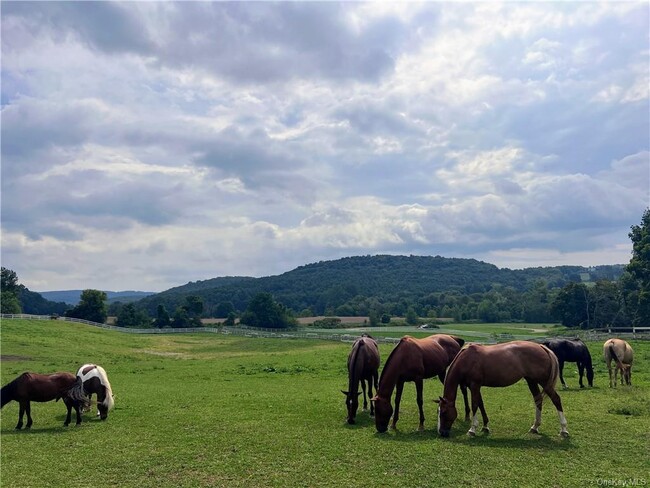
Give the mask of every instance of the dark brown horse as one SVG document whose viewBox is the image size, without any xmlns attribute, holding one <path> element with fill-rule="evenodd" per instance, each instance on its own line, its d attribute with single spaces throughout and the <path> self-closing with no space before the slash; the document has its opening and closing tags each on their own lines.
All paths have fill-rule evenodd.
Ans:
<svg viewBox="0 0 650 488">
<path fill-rule="evenodd" d="M 480 407 L 484 425 L 483 431 L 489 433 L 488 420 L 480 390 L 481 386 L 496 387 L 504 387 L 512 385 L 523 378 L 527 383 L 536 405 L 536 418 L 529 432 L 537 433 L 541 422 L 543 394 L 549 395 L 558 412 L 561 429 L 560 436 L 568 436 L 566 419 L 564 415 L 560 398 L 554 388 L 559 375 L 558 359 L 551 350 L 540 344 L 524 341 L 513 341 L 506 343 L 488 346 L 476 344 L 471 344 L 459 353 L 449 368 L 444 386 L 444 394 L 438 401 L 438 431 L 441 436 L 448 437 L 453 423 L 457 416 L 455 404 L 458 386 L 464 384 L 469 387 L 472 395 L 472 411 L 473 419 L 468 434 L 474 437 L 478 423 L 477 411 Z"/>
<path fill-rule="evenodd" d="M 27 421 L 26 428 L 29 429 L 33 423 L 31 415 L 31 402 L 46 402 L 62 398 L 67 408 L 67 417 L 64 425 L 69 425 L 71 418 L 71 410 L 74 406 L 77 417 L 77 424 L 81 423 L 80 409 L 83 399 L 73 395 L 72 390 L 76 383 L 75 375 L 65 372 L 49 374 L 42 374 L 25 372 L 9 383 L 2 387 L 0 394 L 1 398 L 1 408 L 14 399 L 19 403 L 19 419 L 15 429 L 21 430 L 23 423 L 23 415 L 27 413 Z"/>
<path fill-rule="evenodd" d="M 355 341 L 349 354 L 347 363 L 348 371 L 348 390 L 341 392 L 346 396 L 347 418 L 348 424 L 354 424 L 358 406 L 358 396 L 362 393 L 358 391 L 359 382 L 363 391 L 363 409 L 367 411 L 368 405 L 367 399 L 372 397 L 372 391 L 373 385 L 377 391 L 378 383 L 378 372 L 380 361 L 379 349 L 375 340 L 368 335 L 364 335 Z M 370 411 L 370 415 L 374 416 L 374 407 L 371 401 Z M 366 383 L 368 392 L 366 395 Z"/>
<path fill-rule="evenodd" d="M 98 411 L 98 415 L 102 421 L 107 418 L 109 410 L 113 409 L 114 403 L 112 389 L 105 370 L 100 366 L 92 364 L 85 364 L 78 369 L 76 377 L 77 381 L 73 390 L 74 397 L 85 397 L 89 405 L 92 394 L 96 395 Z"/>
<path fill-rule="evenodd" d="M 585 343 L 580 338 L 570 339 L 556 338 L 543 340 L 540 343 L 550 349 L 557 356 L 559 364 L 559 378 L 564 388 L 568 388 L 563 376 L 564 362 L 576 362 L 579 373 L 579 382 L 580 388 L 584 388 L 583 377 L 586 369 L 586 375 L 589 386 L 593 388 L 593 380 L 594 374 L 591 355 Z"/>
<path fill-rule="evenodd" d="M 437 334 L 422 339 L 418 339 L 408 336 L 403 337 L 391 353 L 382 371 L 376 396 L 372 399 L 375 403 L 375 424 L 378 432 L 386 432 L 390 419 L 393 415 L 392 428 L 395 429 L 399 416 L 399 409 L 404 383 L 411 381 L 415 382 L 420 417 L 419 430 L 424 430 L 424 423 L 423 400 L 422 396 L 424 379 L 438 376 L 441 382 L 444 382 L 445 374 L 447 368 L 461 348 L 464 343 L 464 339 L 444 334 Z M 396 388 L 394 415 L 391 403 L 392 392 Z M 466 413 L 469 417 L 469 407 L 467 403 L 466 391 L 463 386 L 463 392 L 465 396 Z"/>
</svg>

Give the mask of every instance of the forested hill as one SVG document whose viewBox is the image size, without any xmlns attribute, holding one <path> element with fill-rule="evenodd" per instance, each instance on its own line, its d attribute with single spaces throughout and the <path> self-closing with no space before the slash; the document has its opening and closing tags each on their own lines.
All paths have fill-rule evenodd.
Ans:
<svg viewBox="0 0 650 488">
<path fill-rule="evenodd" d="M 362 302 L 372 301 L 413 303 L 435 293 L 454 292 L 464 295 L 487 292 L 496 286 L 508 288 L 523 292 L 542 280 L 550 287 L 563 287 L 567 282 L 594 281 L 601 279 L 617 279 L 623 271 L 624 265 L 590 267 L 570 266 L 531 268 L 520 270 L 501 269 L 493 265 L 472 259 L 446 258 L 438 256 L 398 256 L 381 255 L 352 257 L 309 264 L 279 275 L 260 278 L 240 277 L 225 277 L 190 283 L 145 298 L 137 303 L 155 316 L 157 305 L 162 304 L 172 312 L 189 294 L 201 297 L 204 303 L 204 315 L 214 315 L 217 305 L 230 302 L 236 310 L 244 311 L 252 297 L 261 292 L 270 292 L 277 301 L 297 312 L 308 310 L 315 315 L 334 312 L 339 315 L 356 315 L 366 308 Z"/>
</svg>

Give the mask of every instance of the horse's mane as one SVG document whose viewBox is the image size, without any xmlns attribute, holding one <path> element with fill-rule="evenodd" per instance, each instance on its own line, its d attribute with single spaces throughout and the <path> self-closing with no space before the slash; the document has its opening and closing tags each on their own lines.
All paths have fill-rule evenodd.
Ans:
<svg viewBox="0 0 650 488">
<path fill-rule="evenodd" d="M 390 353 L 385 363 L 381 374 L 379 379 L 379 383 L 382 383 L 381 382 L 383 375 L 388 369 L 394 354 L 402 343 L 404 342 L 404 338 L 403 337 L 400 341 Z"/>
<path fill-rule="evenodd" d="M 108 410 L 112 409 L 114 405 L 114 401 L 112 391 L 112 389 L 105 370 L 100 366 L 96 365 L 97 370 L 100 376 L 100 380 L 102 384 L 106 390 L 106 397 L 103 403 L 104 403 Z"/>
</svg>

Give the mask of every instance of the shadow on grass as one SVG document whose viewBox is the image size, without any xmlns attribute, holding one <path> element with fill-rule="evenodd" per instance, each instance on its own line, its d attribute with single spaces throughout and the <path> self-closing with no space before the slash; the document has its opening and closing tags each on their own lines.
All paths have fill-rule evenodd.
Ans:
<svg viewBox="0 0 650 488">
<path fill-rule="evenodd" d="M 380 441 L 397 442 L 423 442 L 434 441 L 442 443 L 460 444 L 472 446 L 480 446 L 500 448 L 537 449 L 562 450 L 568 450 L 576 448 L 571 441 L 571 437 L 562 440 L 559 435 L 551 434 L 526 434 L 526 438 L 511 438 L 495 437 L 494 434 L 485 434 L 481 433 L 475 437 L 469 437 L 464 430 L 454 430 L 449 438 L 443 438 L 434 430 L 416 431 L 402 432 L 399 430 L 383 434 L 375 433 L 375 437 Z"/>
</svg>

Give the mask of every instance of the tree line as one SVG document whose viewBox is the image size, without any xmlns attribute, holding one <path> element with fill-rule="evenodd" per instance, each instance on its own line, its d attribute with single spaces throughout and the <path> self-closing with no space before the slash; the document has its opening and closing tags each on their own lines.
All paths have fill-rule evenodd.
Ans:
<svg viewBox="0 0 650 488">
<path fill-rule="evenodd" d="M 230 325 L 236 321 L 253 326 L 288 327 L 295 325 L 295 316 L 371 316 L 374 323 L 388 323 L 392 317 L 451 318 L 457 321 L 501 322 L 516 321 L 535 323 L 559 322 L 568 327 L 592 328 L 650 325 L 650 209 L 645 209 L 640 225 L 633 225 L 629 234 L 633 247 L 632 258 L 627 266 L 601 266 L 587 269 L 579 266 L 566 266 L 517 270 L 502 269 L 476 260 L 421 256 L 361 256 L 303 266 L 278 276 L 262 278 L 226 277 L 192 283 L 127 304 L 116 302 L 102 309 L 96 317 L 100 319 L 109 314 L 117 316 L 117 324 L 129 327 L 199 327 L 201 317 L 223 318 Z M 2 268 L 2 311 L 22 308 L 31 314 L 34 293 L 18 284 L 15 272 Z M 106 299 L 98 290 L 84 290 L 80 304 L 62 312 L 70 316 L 89 315 L 89 310 L 97 310 Z M 40 311 L 45 305 L 39 302 Z"/>
</svg>

